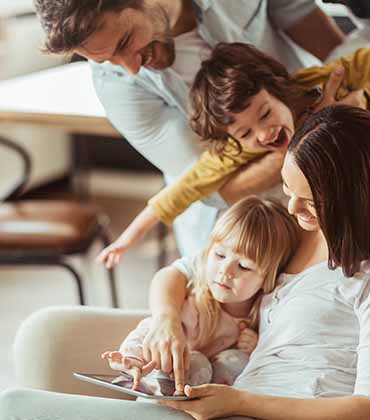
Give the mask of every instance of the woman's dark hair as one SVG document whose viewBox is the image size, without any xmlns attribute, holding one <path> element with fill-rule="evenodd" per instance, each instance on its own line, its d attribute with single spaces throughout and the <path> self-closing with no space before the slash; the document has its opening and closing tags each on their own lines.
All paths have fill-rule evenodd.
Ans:
<svg viewBox="0 0 370 420">
<path fill-rule="evenodd" d="M 225 128 L 234 122 L 233 114 L 242 112 L 246 107 L 250 98 L 259 93 L 264 88 L 272 95 L 288 106 L 292 111 L 297 100 L 306 94 L 305 88 L 290 76 L 285 67 L 277 61 L 258 50 L 251 45 L 242 43 L 219 43 L 213 50 L 210 58 L 202 62 L 201 67 L 195 77 L 190 93 L 190 123 L 194 131 L 203 139 L 209 141 L 209 146 L 217 152 L 222 151 L 229 136 Z"/>
<path fill-rule="evenodd" d="M 361 261 L 370 259 L 370 113 L 363 109 L 342 105 L 328 107 L 310 117 L 300 130 L 296 132 L 288 148 L 288 152 L 304 175 L 310 185 L 317 214 L 319 224 L 327 241 L 329 250 L 329 265 L 331 269 L 341 266 L 346 276 L 351 276 L 359 270 Z"/>
</svg>

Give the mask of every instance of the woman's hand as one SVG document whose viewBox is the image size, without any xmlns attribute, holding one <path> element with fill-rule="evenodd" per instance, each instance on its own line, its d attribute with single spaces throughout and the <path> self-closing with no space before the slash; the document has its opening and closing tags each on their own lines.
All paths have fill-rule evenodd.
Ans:
<svg viewBox="0 0 370 420">
<path fill-rule="evenodd" d="M 236 347 L 249 355 L 253 352 L 257 345 L 258 341 L 258 334 L 252 329 L 247 327 L 246 323 L 243 321 L 239 324 L 240 329 L 240 333 L 238 341 Z"/>
<path fill-rule="evenodd" d="M 105 351 L 101 356 L 103 359 L 108 361 L 111 368 L 118 371 L 123 372 L 127 374 L 133 378 L 133 389 L 137 389 L 140 383 L 141 377 L 151 372 L 155 367 L 155 362 L 144 363 L 144 362 L 132 357 L 125 357 L 121 352 L 117 351 Z"/>
<path fill-rule="evenodd" d="M 176 390 L 177 394 L 182 394 L 184 390 L 184 382 L 185 372 L 189 367 L 189 351 L 179 316 L 174 314 L 163 314 L 154 317 L 149 331 L 143 343 L 143 355 L 146 361 L 154 361 L 157 368 L 168 374 L 172 373 L 174 377 Z"/>
<path fill-rule="evenodd" d="M 228 386 L 215 384 L 208 384 L 195 387 L 185 386 L 185 395 L 195 399 L 188 401 L 162 401 L 160 403 L 187 413 L 197 420 L 205 420 L 224 417 L 227 417 L 240 414 L 239 411 L 245 392 L 236 389 Z"/>
</svg>

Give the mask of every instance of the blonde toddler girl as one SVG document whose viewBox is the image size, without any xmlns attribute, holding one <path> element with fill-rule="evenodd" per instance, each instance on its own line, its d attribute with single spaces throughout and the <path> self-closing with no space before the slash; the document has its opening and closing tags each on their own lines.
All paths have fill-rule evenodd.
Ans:
<svg viewBox="0 0 370 420">
<path fill-rule="evenodd" d="M 188 372 L 186 382 L 194 385 L 211 382 L 231 385 L 244 368 L 249 356 L 256 346 L 259 306 L 263 294 L 269 293 L 273 290 L 277 276 L 283 270 L 297 246 L 299 239 L 299 231 L 295 221 L 281 204 L 275 201 L 251 196 L 236 203 L 225 212 L 216 223 L 206 249 L 189 263 L 189 259 L 181 259 L 161 271 L 156 275 L 185 277 L 187 281 L 187 297 L 182 310 L 182 324 L 190 352 L 190 368 Z M 146 318 L 138 326 L 121 344 L 119 351 L 108 351 L 101 356 L 108 361 L 113 369 L 126 372 L 133 376 L 135 388 L 139 385 L 140 377 L 147 374 L 157 375 L 158 372 L 150 373 L 155 367 L 155 361 L 145 361 L 142 352 L 142 344 L 151 324 L 151 318 Z"/>
</svg>

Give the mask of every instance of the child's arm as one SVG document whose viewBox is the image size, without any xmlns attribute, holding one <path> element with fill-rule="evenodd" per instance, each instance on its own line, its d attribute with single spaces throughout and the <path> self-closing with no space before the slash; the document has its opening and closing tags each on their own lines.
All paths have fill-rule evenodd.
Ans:
<svg viewBox="0 0 370 420">
<path fill-rule="evenodd" d="M 156 366 L 155 361 L 146 362 L 143 356 L 143 341 L 149 330 L 151 325 L 151 318 L 146 318 L 138 324 L 138 325 L 125 339 L 122 343 L 118 351 L 107 351 L 103 353 L 101 357 L 109 362 L 109 364 L 112 369 L 126 373 L 133 377 L 134 383 L 134 390 L 139 385 L 141 377 L 153 370 Z"/>
<path fill-rule="evenodd" d="M 243 147 L 239 154 L 239 149 L 234 141 L 230 139 L 227 144 L 223 152 L 218 155 L 205 151 L 197 162 L 177 181 L 164 189 L 151 199 L 148 204 L 152 208 L 159 219 L 166 224 L 171 224 L 177 216 L 186 210 L 190 205 L 196 201 L 206 197 L 212 193 L 218 191 L 227 180 L 230 175 L 243 165 L 261 155 L 261 153 L 252 153 Z"/>
<path fill-rule="evenodd" d="M 189 366 L 189 351 L 187 347 L 187 342 L 182 325 L 182 309 L 187 293 L 186 285 L 190 277 L 171 266 L 159 270 L 153 278 L 150 286 L 149 301 L 151 311 L 153 319 L 152 326 L 144 342 L 144 355 L 146 359 L 150 359 L 151 355 L 161 353 L 161 364 L 162 360 L 173 370 L 176 388 L 177 391 L 182 392 L 184 387 L 184 372 Z"/>
<path fill-rule="evenodd" d="M 123 253 L 133 246 L 160 221 L 151 207 L 147 206 L 138 215 L 115 241 L 107 247 L 103 249 L 97 257 L 96 260 L 101 263 L 105 263 L 107 268 L 111 268 L 118 264 Z"/>
</svg>

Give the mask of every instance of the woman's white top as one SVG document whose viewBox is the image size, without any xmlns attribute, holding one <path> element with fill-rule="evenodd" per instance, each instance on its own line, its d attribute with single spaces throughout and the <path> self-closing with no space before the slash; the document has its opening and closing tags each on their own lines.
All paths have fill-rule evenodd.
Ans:
<svg viewBox="0 0 370 420">
<path fill-rule="evenodd" d="M 260 317 L 259 342 L 242 374 L 237 379 L 234 386 L 252 392 L 280 396 L 307 398 L 347 396 L 354 394 L 370 395 L 370 263 L 363 264 L 362 271 L 351 278 L 346 278 L 341 269 L 329 270 L 326 262 L 313 266 L 298 274 L 283 274 L 278 277 L 276 289 L 264 297 L 261 304 Z M 191 260 L 183 259 L 175 262 L 175 266 L 187 276 L 192 275 Z"/>
</svg>

